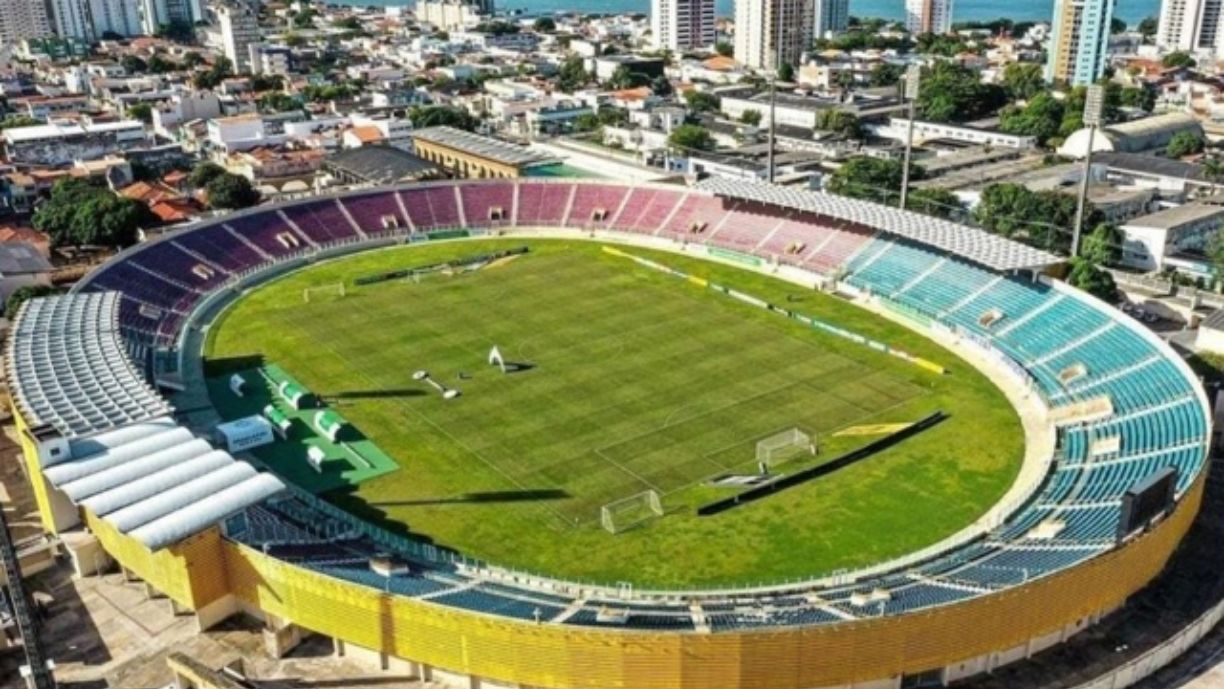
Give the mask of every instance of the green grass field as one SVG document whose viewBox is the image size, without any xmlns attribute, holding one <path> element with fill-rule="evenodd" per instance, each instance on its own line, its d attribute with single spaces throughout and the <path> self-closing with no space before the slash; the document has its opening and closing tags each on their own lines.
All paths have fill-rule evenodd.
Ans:
<svg viewBox="0 0 1224 689">
<path fill-rule="evenodd" d="M 633 251 L 903 348 L 949 368 L 944 377 L 615 257 L 586 242 L 483 240 L 439 243 L 363 254 L 299 271 L 254 291 L 228 310 L 210 331 L 207 355 L 211 361 L 261 357 L 282 367 L 321 396 L 397 462 L 400 469 L 323 493 L 356 513 L 498 564 L 577 579 L 671 587 L 769 582 L 861 566 L 923 547 L 963 527 L 1003 495 L 1018 470 L 1023 448 L 1019 421 L 998 390 L 955 356 L 901 327 L 838 300 L 742 270 L 682 257 Z M 705 481 L 720 474 L 755 471 L 755 441 L 793 426 L 818 435 L 822 452 L 779 468 L 784 473 L 830 459 L 874 438 L 833 434 L 852 425 L 914 421 L 938 409 L 951 420 L 868 460 L 753 504 L 712 517 L 695 517 L 696 506 L 730 493 Z M 353 276 L 425 264 L 527 243 L 531 254 L 476 272 L 353 288 Z M 661 492 L 667 516 L 615 537 L 599 526 L 599 506 L 647 489 Z M 463 394 L 449 402 L 411 376 L 422 368 Z M 527 369 L 505 375 L 485 361 L 494 344 Z M 305 286 L 348 282 L 347 297 L 316 294 L 304 304 Z M 305 462 L 283 447 L 262 455 L 273 467 Z M 283 472 L 309 489 L 324 489 L 299 468 Z M 226 417 L 239 413 L 215 385 L 213 400 Z"/>
</svg>

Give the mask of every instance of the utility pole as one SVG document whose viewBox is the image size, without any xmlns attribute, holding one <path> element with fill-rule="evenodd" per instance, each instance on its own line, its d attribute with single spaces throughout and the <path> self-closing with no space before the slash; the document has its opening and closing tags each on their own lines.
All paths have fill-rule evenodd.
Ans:
<svg viewBox="0 0 1224 689">
<path fill-rule="evenodd" d="M 1087 149 L 1084 160 L 1071 248 L 1071 258 L 1078 257 L 1080 246 L 1090 181 L 1092 155 L 1096 131 L 1102 122 L 1105 91 L 1103 87 L 1097 84 L 1088 86 L 1083 119 L 1089 130 Z"/>
<path fill-rule="evenodd" d="M 31 602 L 25 590 L 16 553 L 4 512 L 4 504 L 0 502 L 0 558 L 7 581 L 8 596 L 21 638 L 27 664 L 20 668 L 20 673 L 26 680 L 28 689 L 55 689 L 56 685 L 52 672 L 53 666 L 46 655 L 36 628 Z"/>
<path fill-rule="evenodd" d="M 770 107 L 768 156 L 767 160 L 768 170 L 768 183 L 775 184 L 776 176 L 775 158 L 776 154 L 776 107 L 777 85 L 778 78 L 782 64 L 782 27 L 783 23 L 781 15 L 783 0 L 765 0 L 772 3 L 772 9 L 771 13 L 776 27 L 775 42 L 775 68 L 770 84 Z"/>
<path fill-rule="evenodd" d="M 913 136 L 916 113 L 916 102 L 918 98 L 921 76 L 921 66 L 917 64 L 910 64 L 907 69 L 904 79 L 904 98 L 908 101 L 907 122 L 907 128 L 900 195 L 900 207 L 903 211 L 907 207 L 908 189 L 912 152 Z"/>
</svg>

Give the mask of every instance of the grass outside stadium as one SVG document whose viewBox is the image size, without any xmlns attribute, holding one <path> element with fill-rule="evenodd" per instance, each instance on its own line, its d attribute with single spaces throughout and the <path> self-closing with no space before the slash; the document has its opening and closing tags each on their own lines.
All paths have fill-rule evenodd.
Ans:
<svg viewBox="0 0 1224 689">
<path fill-rule="evenodd" d="M 372 522 L 493 563 L 562 578 L 660 588 L 714 587 L 772 583 L 862 567 L 918 550 L 957 532 L 998 502 L 1017 476 L 1025 446 L 1018 417 L 1001 392 L 980 372 L 920 335 L 839 299 L 735 267 L 641 249 L 632 252 L 901 349 L 947 368 L 944 376 L 602 251 L 596 242 L 520 239 L 439 242 L 360 254 L 307 267 L 259 287 L 230 306 L 210 328 L 206 351 L 211 399 L 226 419 L 256 412 L 276 397 L 256 370 L 263 365 L 282 368 L 352 424 L 344 447 L 327 446 L 329 458 L 321 475 L 307 465 L 305 445 L 320 442 L 299 423 L 289 440 L 256 452 L 278 474 Z M 708 485 L 714 476 L 756 473 L 755 443 L 774 433 L 796 427 L 815 437 L 819 451 L 776 467 L 783 475 L 822 463 L 874 441 L 872 427 L 913 422 L 939 410 L 949 420 L 851 466 L 720 515 L 698 518 L 696 508 L 734 490 Z M 524 245 L 527 254 L 476 270 L 356 286 L 358 276 L 445 262 Z M 648 490 L 659 492 L 666 515 L 612 535 L 600 525 L 601 506 Z M 420 369 L 463 394 L 449 402 L 412 376 Z M 235 371 L 253 384 L 254 392 L 240 399 L 228 391 L 227 379 Z M 504 374 L 486 360 L 493 345 L 519 370 Z M 365 461 L 381 452 L 392 462 Z"/>
</svg>

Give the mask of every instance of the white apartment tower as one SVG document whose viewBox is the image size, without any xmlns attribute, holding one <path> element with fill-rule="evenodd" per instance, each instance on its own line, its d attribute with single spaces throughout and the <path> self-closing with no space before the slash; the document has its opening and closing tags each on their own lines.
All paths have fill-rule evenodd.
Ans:
<svg viewBox="0 0 1224 689">
<path fill-rule="evenodd" d="M 945 34 L 951 31 L 952 24 L 953 0 L 905 0 L 906 29 L 912 34 Z"/>
<path fill-rule="evenodd" d="M 818 38 L 825 38 L 834 34 L 844 33 L 848 29 L 849 17 L 849 0 L 814 0 L 814 35 Z"/>
<path fill-rule="evenodd" d="M 715 0 L 652 0 L 651 9 L 651 25 L 654 48 L 676 52 L 704 49 L 714 45 L 716 36 L 715 25 Z"/>
<path fill-rule="evenodd" d="M 260 42 L 260 31 L 256 12 L 244 3 L 216 5 L 214 9 L 219 21 L 222 42 L 225 55 L 232 63 L 236 72 L 241 73 L 249 72 L 251 67 L 250 46 Z"/>
<path fill-rule="evenodd" d="M 814 0 L 735 0 L 735 59 L 746 66 L 755 69 L 773 70 L 779 67 L 777 58 L 780 52 L 782 62 L 794 66 L 799 64 L 805 51 L 809 50 L 813 41 Z"/>
<path fill-rule="evenodd" d="M 43 38 L 53 34 L 53 27 L 48 6 L 41 0 L 0 0 L 0 44 L 12 44 L 27 38 Z"/>
<path fill-rule="evenodd" d="M 1163 49 L 1199 53 L 1220 54 L 1224 45 L 1224 23 L 1221 18 L 1224 13 L 1224 0 L 1163 0 L 1156 39 L 1158 46 Z"/>
<path fill-rule="evenodd" d="M 109 32 L 123 37 L 139 35 L 143 32 L 138 4 L 129 0 L 89 0 L 90 13 L 92 17 L 94 32 L 97 38 L 101 38 Z"/>
</svg>

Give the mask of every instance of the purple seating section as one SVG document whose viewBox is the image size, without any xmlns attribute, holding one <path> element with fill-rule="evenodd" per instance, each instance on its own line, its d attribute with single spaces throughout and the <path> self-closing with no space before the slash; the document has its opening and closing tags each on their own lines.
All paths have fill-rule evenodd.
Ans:
<svg viewBox="0 0 1224 689">
<path fill-rule="evenodd" d="M 570 213 L 566 222 L 567 226 L 587 228 L 608 228 L 618 213 L 628 193 L 628 188 L 616 186 L 579 185 L 575 191 Z M 596 213 L 603 211 L 603 220 L 594 220 Z"/>
<path fill-rule="evenodd" d="M 329 199 L 284 209 L 285 215 L 307 236 L 318 245 L 334 241 L 350 239 L 357 236 L 355 230 L 334 199 Z"/>
<path fill-rule="evenodd" d="M 374 235 L 406 231 L 407 224 L 392 194 L 378 193 L 361 196 L 349 197 L 344 200 L 344 204 L 355 221 L 367 235 Z M 382 220 L 387 217 L 394 217 L 399 229 L 385 227 Z"/>
<path fill-rule="evenodd" d="M 505 225 L 512 223 L 515 194 L 515 186 L 508 182 L 497 182 L 466 187 L 462 192 L 464 215 L 470 225 L 486 224 Z M 501 211 L 501 220 L 492 220 L 493 216 L 497 209 Z"/>
<path fill-rule="evenodd" d="M 563 226 L 570 197 L 573 191 L 573 184 L 522 184 L 519 189 L 518 212 L 517 224 L 524 226 Z"/>
<path fill-rule="evenodd" d="M 359 238 L 353 222 L 368 236 L 464 227 L 475 229 L 505 225 L 603 228 L 720 246 L 827 273 L 834 272 L 874 236 L 874 230 L 822 217 L 747 202 L 713 197 L 683 189 L 636 188 L 596 184 L 504 181 L 462 185 L 421 186 L 396 192 L 376 192 L 343 198 L 318 200 L 282 209 L 292 226 L 274 209 L 176 233 L 105 267 L 87 278 L 85 288 L 123 291 L 120 319 L 123 328 L 157 344 L 172 344 L 183 319 L 203 295 L 222 286 L 231 276 L 254 270 L 264 263 L 314 249 L 318 245 Z M 384 228 L 384 217 L 396 217 L 399 228 Z M 491 210 L 501 208 L 503 220 L 491 220 Z"/>
</svg>

